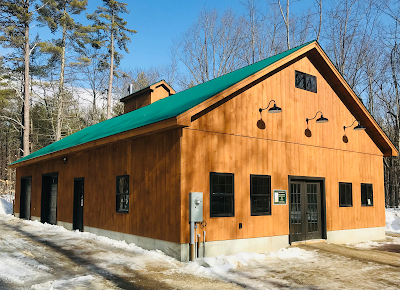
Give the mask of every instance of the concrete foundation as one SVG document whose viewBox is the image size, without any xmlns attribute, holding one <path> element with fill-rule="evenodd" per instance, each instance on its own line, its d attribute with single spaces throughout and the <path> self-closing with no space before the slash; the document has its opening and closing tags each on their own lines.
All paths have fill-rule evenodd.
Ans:
<svg viewBox="0 0 400 290">
<path fill-rule="evenodd" d="M 73 230 L 73 226 L 72 223 L 65 222 L 59 221 L 57 221 L 57 225 L 59 226 L 63 226 L 65 228 L 69 230 Z"/>
<path fill-rule="evenodd" d="M 365 228 L 345 230 L 333 231 L 327 231 L 327 242 L 330 243 L 342 244 L 347 243 L 359 242 L 371 240 L 381 240 L 385 239 L 385 227 L 375 227 L 371 228 Z"/>
<path fill-rule="evenodd" d="M 219 241 L 214 241 L 206 242 L 205 247 L 206 257 L 214 257 L 220 255 L 232 255 L 241 252 L 254 252 L 261 253 L 278 250 L 289 246 L 289 235 L 282 235 L 280 236 L 264 237 L 244 239 L 239 239 Z M 181 244 L 167 241 L 144 237 L 123 233 L 95 228 L 94 227 L 84 226 L 84 231 L 118 240 L 123 240 L 129 243 L 133 243 L 142 248 L 149 250 L 153 250 L 157 249 L 162 251 L 166 254 L 175 258 L 180 261 L 189 261 L 189 244 Z M 372 228 L 366 228 L 345 230 L 333 231 L 328 231 L 326 242 L 339 244 L 359 242 L 371 240 L 381 240 L 385 239 L 385 227 L 376 227 Z M 62 226 L 71 231 L 73 227 L 72 223 L 58 221 L 57 225 Z M 198 257 L 203 257 L 204 253 L 204 247 L 203 242 L 200 242 Z M 31 216 L 31 220 L 35 220 L 40 221 L 40 217 Z M 19 218 L 19 213 L 14 213 L 15 217 Z"/>
<path fill-rule="evenodd" d="M 246 239 L 239 239 L 231 240 L 206 242 L 205 249 L 206 253 L 206 257 L 214 257 L 220 255 L 231 255 L 240 252 L 256 252 L 260 253 L 277 250 L 289 246 L 288 239 L 289 241 L 288 235 L 283 235 L 281 236 L 265 237 Z M 133 243 L 140 247 L 149 250 L 153 250 L 157 249 L 162 251 L 166 254 L 175 258 L 180 261 L 189 261 L 189 244 L 182 244 L 139 236 L 100 229 L 91 227 L 85 226 L 84 231 L 118 240 L 123 240 L 129 243 Z M 203 258 L 203 254 L 204 247 L 201 241 L 198 256 Z"/>
<path fill-rule="evenodd" d="M 32 216 L 31 215 L 31 220 L 34 221 L 39 221 L 40 223 L 41 219 L 40 217 Z"/>
<path fill-rule="evenodd" d="M 105 236 L 117 240 L 123 240 L 129 243 L 133 243 L 142 248 L 149 250 L 153 250 L 157 249 L 160 250 L 166 254 L 175 258 L 180 261 L 189 261 L 189 244 L 182 244 L 166 241 L 150 238 L 133 235 L 129 234 L 105 230 L 92 227 L 84 226 L 84 231 L 93 233 L 97 235 Z"/>
<path fill-rule="evenodd" d="M 280 235 L 282 236 L 260 237 L 258 238 L 240 239 L 217 241 L 206 242 L 206 246 L 205 249 L 206 253 L 206 257 L 214 257 L 220 255 L 232 255 L 241 252 L 252 252 L 261 253 L 278 250 L 289 246 L 289 239 L 288 235 Z M 200 243 L 200 257 L 203 257 L 203 243 Z"/>
</svg>

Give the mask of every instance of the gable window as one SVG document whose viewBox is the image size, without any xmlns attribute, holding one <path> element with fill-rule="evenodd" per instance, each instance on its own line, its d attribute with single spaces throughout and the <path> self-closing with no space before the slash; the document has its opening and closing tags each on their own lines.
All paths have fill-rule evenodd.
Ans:
<svg viewBox="0 0 400 290">
<path fill-rule="evenodd" d="M 362 206 L 373 206 L 373 188 L 372 184 L 363 184 L 362 182 L 361 187 L 361 202 Z"/>
<path fill-rule="evenodd" d="M 234 216 L 234 174 L 230 173 L 220 173 L 210 172 L 210 217 L 229 217 Z"/>
<path fill-rule="evenodd" d="M 295 73 L 295 87 L 298 88 L 316 93 L 317 91 L 317 84 L 316 77 L 312 75 L 307 74 L 296 70 Z"/>
<path fill-rule="evenodd" d="M 270 176 L 266 175 L 250 175 L 250 188 L 251 210 L 251 216 L 266 215 L 271 215 L 271 180 Z"/>
<path fill-rule="evenodd" d="M 117 176 L 116 179 L 116 211 L 119 212 L 128 213 L 129 211 L 129 175 L 125 175 L 121 176 Z"/>
<path fill-rule="evenodd" d="M 352 184 L 350 183 L 339 183 L 339 206 L 342 207 L 352 207 Z"/>
</svg>

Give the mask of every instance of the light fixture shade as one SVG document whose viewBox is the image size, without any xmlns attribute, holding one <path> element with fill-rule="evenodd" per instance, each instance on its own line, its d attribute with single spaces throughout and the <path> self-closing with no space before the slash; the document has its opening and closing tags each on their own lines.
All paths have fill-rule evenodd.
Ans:
<svg viewBox="0 0 400 290">
<path fill-rule="evenodd" d="M 316 123 L 327 123 L 329 120 L 327 118 L 323 117 L 322 113 L 321 116 L 321 117 L 316 120 Z"/>
<path fill-rule="evenodd" d="M 274 106 L 267 111 L 270 113 L 281 113 L 282 111 L 282 109 L 281 108 L 276 106 L 276 104 L 274 104 Z"/>
<path fill-rule="evenodd" d="M 367 128 L 363 126 L 359 123 L 358 124 L 356 127 L 355 126 L 353 130 L 364 130 Z"/>
</svg>

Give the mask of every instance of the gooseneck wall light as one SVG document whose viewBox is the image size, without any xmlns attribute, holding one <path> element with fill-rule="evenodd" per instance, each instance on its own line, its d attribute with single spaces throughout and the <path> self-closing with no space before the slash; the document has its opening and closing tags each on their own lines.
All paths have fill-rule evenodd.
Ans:
<svg viewBox="0 0 400 290">
<path fill-rule="evenodd" d="M 318 111 L 313 118 L 306 118 L 307 128 L 305 131 L 305 135 L 308 137 L 311 137 L 312 135 L 311 131 L 308 127 L 309 121 L 311 121 L 315 119 L 317 116 L 319 112 L 321 117 L 316 120 L 316 123 L 327 123 L 329 120 L 323 116 L 322 112 L 320 111 Z"/>
<path fill-rule="evenodd" d="M 260 118 L 261 119 L 257 121 L 257 127 L 260 129 L 265 129 L 265 123 L 262 118 L 262 111 L 265 110 L 269 109 L 268 112 L 271 113 L 281 113 L 282 111 L 282 109 L 280 107 L 276 106 L 276 104 L 275 100 L 271 100 L 266 108 L 259 108 Z M 272 102 L 274 103 L 273 107 L 270 108 L 270 106 Z"/>
<path fill-rule="evenodd" d="M 343 126 L 344 131 L 343 140 L 344 143 L 348 143 L 348 137 L 346 135 L 346 129 L 352 127 L 356 121 L 358 123 L 357 126 L 354 127 L 353 130 L 358 131 L 363 131 L 367 128 L 366 127 L 362 126 L 360 122 L 361 121 L 354 120 L 352 124 L 349 126 Z"/>
<path fill-rule="evenodd" d="M 321 114 L 320 119 L 319 117 L 316 121 L 316 123 L 325 123 L 329 121 L 328 119 L 324 117 L 321 111 L 318 111 L 313 118 L 309 119 L 310 118 L 306 118 L 307 125 L 308 127 L 308 122 L 315 119 L 317 116 L 319 112 Z"/>
</svg>

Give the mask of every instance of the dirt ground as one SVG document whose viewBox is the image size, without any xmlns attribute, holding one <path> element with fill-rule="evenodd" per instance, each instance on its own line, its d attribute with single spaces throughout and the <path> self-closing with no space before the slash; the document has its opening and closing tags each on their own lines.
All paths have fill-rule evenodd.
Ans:
<svg viewBox="0 0 400 290">
<path fill-rule="evenodd" d="M 301 245 L 277 252 L 266 253 L 258 258 L 236 263 L 236 267 L 226 270 L 211 267 L 203 260 L 187 263 L 182 263 L 161 254 L 118 248 L 79 233 L 61 230 L 53 230 L 52 226 L 42 229 L 15 218 L 0 217 L 0 289 L 284 289 L 400 289 L 400 235 L 387 235 L 386 241 L 382 241 L 366 248 L 361 248 L 356 245 L 337 245 L 321 243 Z"/>
</svg>

